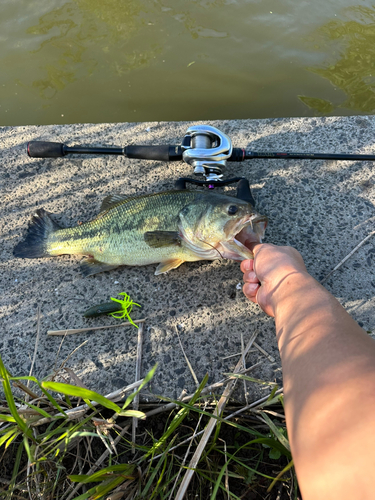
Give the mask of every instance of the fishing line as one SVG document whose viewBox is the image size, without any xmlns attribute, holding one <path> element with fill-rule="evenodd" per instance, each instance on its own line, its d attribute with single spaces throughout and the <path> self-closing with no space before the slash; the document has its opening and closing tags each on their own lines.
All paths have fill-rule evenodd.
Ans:
<svg viewBox="0 0 375 500">
<path fill-rule="evenodd" d="M 217 251 L 222 259 L 224 259 L 223 255 L 222 255 L 218 249 L 209 243 L 203 240 L 199 240 L 199 241 L 204 243 L 208 245 L 212 248 Z"/>
</svg>

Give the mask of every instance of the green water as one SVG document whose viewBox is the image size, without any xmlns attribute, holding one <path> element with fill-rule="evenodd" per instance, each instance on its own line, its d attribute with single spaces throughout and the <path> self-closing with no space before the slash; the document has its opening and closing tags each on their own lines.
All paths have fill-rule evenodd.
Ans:
<svg viewBox="0 0 375 500">
<path fill-rule="evenodd" d="M 70 0 L 2 0 L 0 26 L 0 125 L 46 124 L 55 123 L 221 119 L 327 115 L 370 114 L 375 113 L 375 7 L 370 1 L 328 0 L 300 1 L 292 0 Z"/>
</svg>

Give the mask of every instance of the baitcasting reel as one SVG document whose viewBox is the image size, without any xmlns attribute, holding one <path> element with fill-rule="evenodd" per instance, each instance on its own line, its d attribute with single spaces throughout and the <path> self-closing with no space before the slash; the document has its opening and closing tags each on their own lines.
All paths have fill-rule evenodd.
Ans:
<svg viewBox="0 0 375 500">
<path fill-rule="evenodd" d="M 207 181 L 219 181 L 223 176 L 221 172 L 226 166 L 227 160 L 231 157 L 233 149 L 231 139 L 217 128 L 207 125 L 197 125 L 189 128 L 182 142 L 181 147 L 183 151 L 182 156 L 184 161 L 194 168 L 194 175 L 203 175 Z"/>
<path fill-rule="evenodd" d="M 230 179 L 223 180 L 222 170 L 227 166 L 227 160 L 231 157 L 233 150 L 231 139 L 225 134 L 215 127 L 207 125 L 197 125 L 189 127 L 181 145 L 182 151 L 182 159 L 194 168 L 194 174 L 197 176 L 203 176 L 205 180 L 199 180 L 187 178 L 179 178 L 175 183 L 176 189 L 186 189 L 186 184 L 189 183 L 199 185 L 206 185 L 210 190 L 217 186 L 222 186 L 230 184 L 237 183 L 237 197 L 251 203 L 254 207 L 255 203 L 250 188 L 248 179 L 238 177 Z"/>
</svg>

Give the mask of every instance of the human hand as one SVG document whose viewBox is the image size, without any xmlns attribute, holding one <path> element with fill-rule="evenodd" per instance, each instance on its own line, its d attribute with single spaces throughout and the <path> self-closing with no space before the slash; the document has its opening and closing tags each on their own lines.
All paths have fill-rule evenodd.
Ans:
<svg viewBox="0 0 375 500">
<path fill-rule="evenodd" d="M 244 274 L 244 282 L 243 291 L 246 297 L 253 302 L 258 304 L 268 315 L 275 316 L 275 309 L 277 302 L 277 293 L 286 277 L 301 273 L 307 274 L 306 268 L 301 255 L 296 249 L 286 246 L 282 247 L 269 244 L 258 244 L 253 248 L 254 260 L 245 260 L 241 262 L 241 270 Z"/>
</svg>

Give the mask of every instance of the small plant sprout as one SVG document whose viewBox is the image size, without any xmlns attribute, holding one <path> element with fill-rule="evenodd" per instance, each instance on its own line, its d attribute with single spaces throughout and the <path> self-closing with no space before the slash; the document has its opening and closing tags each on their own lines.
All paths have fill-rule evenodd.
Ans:
<svg viewBox="0 0 375 500">
<path fill-rule="evenodd" d="M 141 307 L 142 306 L 130 299 L 129 295 L 122 291 L 119 295 L 124 296 L 124 299 L 118 299 L 111 297 L 111 300 L 120 304 L 121 304 L 121 310 L 110 313 L 109 314 L 113 317 L 118 319 L 122 319 L 127 318 L 129 322 L 137 328 L 140 328 L 133 321 L 130 316 L 133 306 Z"/>
</svg>

